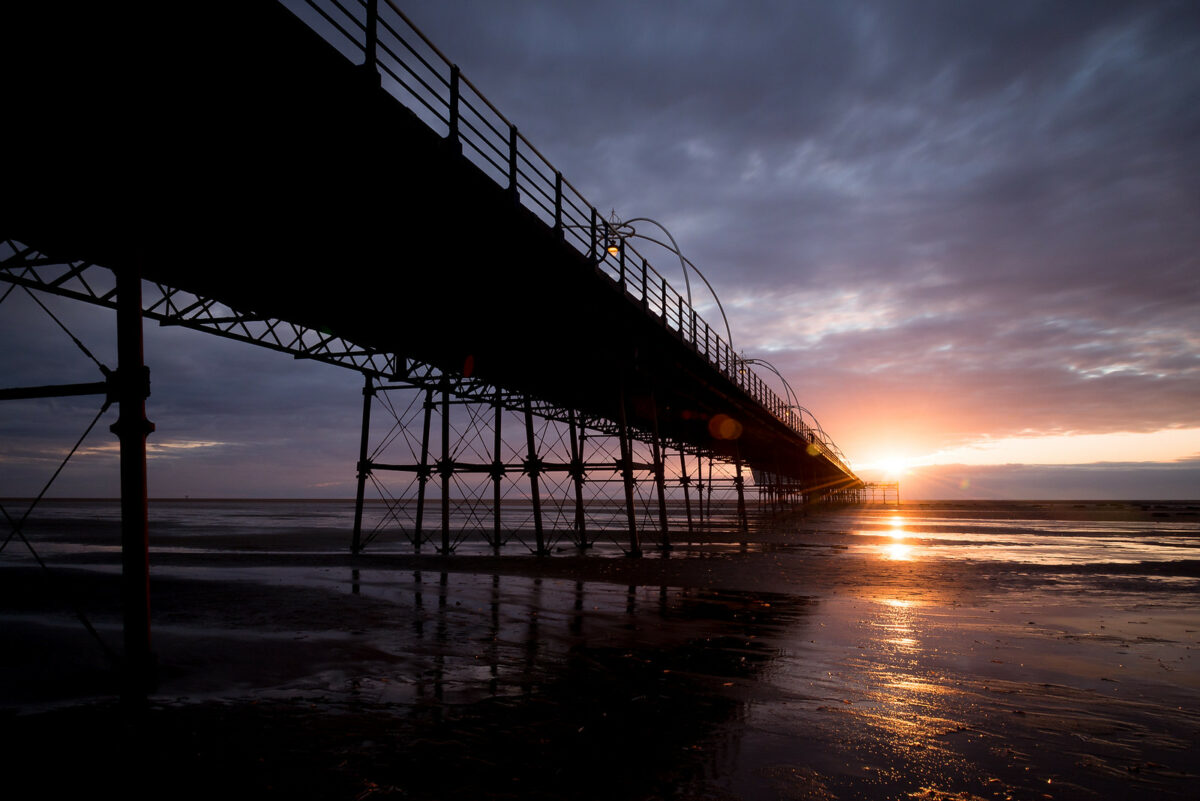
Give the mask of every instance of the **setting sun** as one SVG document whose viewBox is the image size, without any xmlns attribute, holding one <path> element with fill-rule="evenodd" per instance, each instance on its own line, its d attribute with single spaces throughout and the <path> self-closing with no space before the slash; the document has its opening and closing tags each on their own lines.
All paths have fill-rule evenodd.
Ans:
<svg viewBox="0 0 1200 801">
<path fill-rule="evenodd" d="M 893 454 L 889 454 L 872 460 L 867 463 L 858 465 L 859 468 L 879 473 L 883 480 L 895 481 L 906 475 L 913 462 L 909 458 Z"/>
</svg>

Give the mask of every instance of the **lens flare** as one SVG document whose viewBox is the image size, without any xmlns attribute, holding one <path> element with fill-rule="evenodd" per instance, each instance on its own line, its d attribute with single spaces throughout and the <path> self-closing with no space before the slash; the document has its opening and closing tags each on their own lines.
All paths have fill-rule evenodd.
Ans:
<svg viewBox="0 0 1200 801">
<path fill-rule="evenodd" d="M 709 422 L 708 426 L 710 434 L 716 439 L 723 440 L 736 440 L 741 436 L 743 429 L 742 424 L 728 415 L 722 414 L 718 414 L 713 416 Z"/>
</svg>

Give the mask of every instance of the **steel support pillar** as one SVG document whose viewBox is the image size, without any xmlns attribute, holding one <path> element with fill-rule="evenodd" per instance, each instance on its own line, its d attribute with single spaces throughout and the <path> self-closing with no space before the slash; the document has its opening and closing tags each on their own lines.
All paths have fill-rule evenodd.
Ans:
<svg viewBox="0 0 1200 801">
<path fill-rule="evenodd" d="M 370 373 L 364 373 L 362 424 L 358 464 L 356 499 L 351 553 L 356 554 L 361 552 L 362 522 L 365 498 L 365 485 L 371 469 L 368 459 L 368 453 L 371 409 L 375 393 L 373 379 Z"/>
<path fill-rule="evenodd" d="M 135 269 L 116 270 L 118 367 L 116 381 L 116 399 L 119 405 L 119 417 L 110 429 L 119 438 L 122 535 L 122 589 L 124 646 L 129 693 L 139 695 L 144 692 L 150 679 L 151 663 L 146 438 L 155 426 L 147 419 L 145 401 L 149 394 L 149 372 L 144 363 L 140 274 Z"/>
<path fill-rule="evenodd" d="M 744 489 L 743 463 L 740 456 L 735 457 L 736 471 L 735 484 L 737 491 L 737 503 L 738 523 L 740 532 L 744 534 L 748 533 L 748 522 L 745 503 Z"/>
<path fill-rule="evenodd" d="M 493 462 L 491 476 L 493 484 L 493 539 L 492 544 L 494 551 L 498 554 L 502 544 L 502 526 L 501 507 L 502 481 L 505 471 L 502 459 L 502 428 L 503 406 L 501 389 L 496 387 L 493 404 L 494 424 Z"/>
<path fill-rule="evenodd" d="M 448 382 L 443 379 L 441 389 L 441 458 L 438 462 L 438 469 L 441 482 L 441 547 L 440 552 L 444 555 L 449 555 L 451 551 L 450 536 L 450 493 L 452 485 L 454 468 L 450 456 L 450 399 Z"/>
<path fill-rule="evenodd" d="M 639 533 L 637 529 L 636 510 L 634 496 L 632 458 L 625 405 L 625 391 L 622 385 L 619 401 L 619 434 L 621 469 L 629 537 L 629 549 L 628 556 L 637 558 L 642 556 Z"/>
<path fill-rule="evenodd" d="M 684 499 L 687 522 L 687 529 L 689 537 L 689 543 L 694 530 L 689 487 L 691 480 L 687 470 L 685 453 L 681 445 L 679 453 L 681 473 L 680 482 L 683 488 Z"/>
<path fill-rule="evenodd" d="M 527 454 L 526 469 L 529 475 L 531 496 L 533 508 L 536 548 L 537 555 L 547 555 L 548 551 L 545 544 L 539 482 L 539 477 L 541 466 L 536 449 L 531 398 L 527 395 L 525 399 L 525 421 L 527 445 Z"/>
<path fill-rule="evenodd" d="M 657 492 L 660 532 L 660 549 L 667 550 L 672 549 L 668 527 L 668 519 L 666 505 L 665 482 L 665 467 L 663 457 L 663 449 L 658 428 L 656 399 L 651 397 L 652 417 L 652 449 L 653 467 Z"/>
<path fill-rule="evenodd" d="M 714 460 L 711 454 L 708 457 L 708 480 L 706 488 L 706 512 L 710 529 L 714 525 L 713 502 L 713 497 L 716 486 L 713 474 L 714 470 Z"/>
<path fill-rule="evenodd" d="M 573 480 L 575 511 L 574 516 L 578 548 L 585 549 L 591 546 L 587 541 L 586 518 L 584 511 L 583 485 L 585 473 L 583 457 L 583 447 L 585 436 L 580 430 L 576 417 L 576 413 L 573 409 L 568 412 L 569 433 L 571 453 L 571 475 Z"/>
<path fill-rule="evenodd" d="M 421 460 L 418 471 L 418 495 L 414 526 L 414 549 L 420 552 L 423 540 L 423 519 L 425 502 L 426 486 L 430 475 L 428 462 L 431 419 L 433 405 L 432 394 L 434 389 L 428 388 L 425 392 L 425 396 L 423 412 L 423 426 L 421 450 Z"/>
</svg>

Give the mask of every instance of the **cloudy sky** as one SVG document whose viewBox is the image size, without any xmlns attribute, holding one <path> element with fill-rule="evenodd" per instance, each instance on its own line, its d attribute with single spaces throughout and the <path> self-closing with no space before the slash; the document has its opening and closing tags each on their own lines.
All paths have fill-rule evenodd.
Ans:
<svg viewBox="0 0 1200 801">
<path fill-rule="evenodd" d="M 900 459 L 917 469 L 905 476 L 908 497 L 1200 497 L 1200 6 L 1192 2 L 613 2 L 595 3 L 405 0 L 403 10 L 597 208 L 660 220 L 715 287 L 730 318 L 736 349 L 775 364 L 865 477 Z M 147 357 L 156 378 L 150 413 L 159 425 L 157 494 L 351 495 L 360 385 L 356 374 L 153 326 L 147 333 Z M 11 466 L 36 462 L 42 429 L 9 411 L 0 452 L 9 486 L 18 487 Z M 6 374 L 41 375 L 46 363 L 76 363 L 69 340 L 59 359 L 5 346 Z M 13 342 L 12 321 L 41 314 L 26 297 L 0 304 L 3 341 Z M 103 341 L 108 318 L 71 311 Z M 101 486 L 85 466 L 63 487 Z M 86 359 L 75 374 L 46 380 L 90 380 Z M 37 349 L 61 346 L 52 327 Z M 88 442 L 109 447 L 105 431 Z"/>
</svg>

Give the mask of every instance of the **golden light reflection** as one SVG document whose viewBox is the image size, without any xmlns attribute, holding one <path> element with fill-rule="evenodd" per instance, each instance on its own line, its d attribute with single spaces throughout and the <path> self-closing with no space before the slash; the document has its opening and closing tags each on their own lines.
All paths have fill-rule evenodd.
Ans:
<svg viewBox="0 0 1200 801">
<path fill-rule="evenodd" d="M 869 695 L 870 705 L 863 704 L 862 716 L 897 750 L 916 749 L 922 759 L 935 759 L 945 750 L 937 738 L 962 729 L 961 721 L 957 720 L 951 698 L 955 692 L 926 674 L 919 654 L 927 645 L 923 640 L 924 619 L 921 613 L 922 602 L 898 597 L 879 597 L 879 612 L 870 621 L 870 626 L 883 633 L 879 640 L 884 646 L 871 670 L 873 690 Z"/>
<path fill-rule="evenodd" d="M 873 626 L 884 630 L 887 634 L 883 641 L 895 648 L 897 652 L 911 652 L 919 650 L 920 643 L 916 637 L 913 625 L 913 610 L 914 604 L 910 601 L 902 599 L 881 599 L 881 603 L 886 607 L 885 614 L 880 620 L 873 622 Z"/>
<path fill-rule="evenodd" d="M 907 522 L 903 516 L 895 515 L 888 521 L 891 528 L 890 536 L 895 542 L 883 546 L 883 553 L 886 559 L 897 561 L 912 561 L 915 557 L 915 550 L 914 546 L 903 541 L 909 536 L 906 527 Z"/>
<path fill-rule="evenodd" d="M 921 748 L 935 747 L 934 739 L 962 729 L 962 721 L 956 720 L 952 700 L 960 691 L 910 675 L 894 678 L 892 673 L 880 670 L 875 677 L 881 682 L 874 698 L 875 704 L 868 715 L 872 722 L 893 739 L 896 747 L 915 745 Z"/>
<path fill-rule="evenodd" d="M 886 687 L 897 693 L 902 693 L 910 695 L 922 695 L 943 694 L 944 690 L 940 685 L 913 677 L 909 676 L 900 679 L 887 682 Z"/>
</svg>

